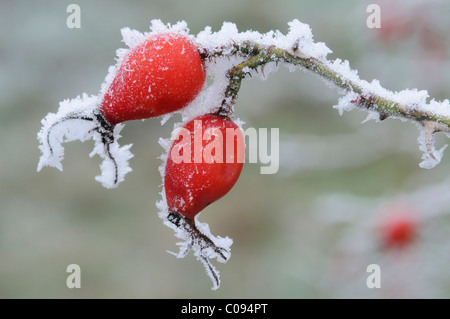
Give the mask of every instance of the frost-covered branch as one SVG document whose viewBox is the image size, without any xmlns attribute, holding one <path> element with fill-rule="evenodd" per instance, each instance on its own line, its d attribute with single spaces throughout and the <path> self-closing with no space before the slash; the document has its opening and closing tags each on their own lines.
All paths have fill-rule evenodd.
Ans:
<svg viewBox="0 0 450 319">
<path fill-rule="evenodd" d="M 438 164 L 442 156 L 445 147 L 435 151 L 433 134 L 437 132 L 450 133 L 450 104 L 447 99 L 441 102 L 433 100 L 428 102 L 428 92 L 415 89 L 396 92 L 389 91 L 381 86 L 378 80 L 374 80 L 370 83 L 359 78 L 357 71 L 351 69 L 348 61 L 343 61 L 339 59 L 332 61 L 326 60 L 326 55 L 331 51 L 322 43 L 313 43 L 311 31 L 308 26 L 295 20 L 289 23 L 290 31 L 286 36 L 273 32 L 263 35 L 253 32 L 236 33 L 234 25 L 225 25 L 218 33 L 209 35 L 224 38 L 228 37 L 227 42 L 215 47 L 207 46 L 202 53 L 203 58 L 212 58 L 235 55 L 244 56 L 245 60 L 229 69 L 227 75 L 229 82 L 226 88 L 219 112 L 223 114 L 231 114 L 240 88 L 242 79 L 249 75 L 259 72 L 265 77 L 264 71 L 266 66 L 274 63 L 276 67 L 280 63 L 287 64 L 293 70 L 297 67 L 307 70 L 315 74 L 345 93 L 336 106 L 340 113 L 357 108 L 370 112 L 368 119 L 383 120 L 389 117 L 410 120 L 420 125 L 422 131 L 419 137 L 420 149 L 424 152 L 423 161 L 420 167 L 431 168 Z M 204 41 L 205 35 L 199 34 L 200 42 Z"/>
<path fill-rule="evenodd" d="M 134 112 L 144 106 L 138 103 L 130 108 L 129 101 L 135 97 L 153 97 L 155 88 L 164 93 L 168 87 L 164 85 L 153 87 L 153 83 L 145 83 L 149 71 L 165 72 L 169 70 L 176 74 L 184 74 L 169 63 L 170 58 L 163 54 L 157 56 L 167 57 L 143 72 L 135 72 L 144 61 L 153 61 L 154 54 L 144 59 L 146 50 L 133 50 L 153 36 L 162 33 L 178 34 L 194 40 L 193 52 L 201 54 L 197 61 L 201 72 L 205 66 L 207 76 L 211 79 L 193 100 L 185 99 L 191 103 L 175 110 L 182 114 L 182 123 L 175 124 L 175 129 L 196 116 L 215 112 L 231 118 L 242 80 L 248 75 L 265 78 L 283 64 L 294 70 L 303 69 L 315 74 L 336 88 L 344 95 L 334 107 L 341 113 L 357 108 L 370 112 L 367 119 L 383 120 L 389 117 L 410 120 L 418 124 L 421 131 L 419 138 L 420 150 L 424 153 L 421 167 L 430 168 L 440 162 L 445 146 L 439 150 L 435 150 L 433 136 L 437 132 L 450 133 L 450 104 L 448 100 L 441 101 L 429 100 L 428 92 L 415 89 L 393 92 L 383 88 L 377 80 L 369 82 L 360 79 L 356 71 L 351 69 L 348 62 L 338 59 L 331 61 L 326 58 L 331 51 L 324 43 L 314 42 L 310 27 L 295 19 L 289 23 L 289 31 L 286 35 L 278 31 L 271 31 L 265 34 L 252 31 L 239 32 L 234 24 L 225 22 L 219 32 L 211 32 L 210 26 L 195 36 L 190 35 L 186 22 L 182 21 L 172 26 L 163 24 L 160 20 L 153 20 L 150 32 L 144 33 L 126 28 L 122 29 L 123 39 L 129 48 L 117 50 L 117 64 L 110 68 L 98 96 L 83 95 L 71 100 L 62 101 L 57 112 L 48 114 L 42 121 L 42 127 L 38 135 L 41 153 L 38 170 L 50 166 L 62 169 L 61 161 L 64 155 L 63 143 L 75 140 L 84 141 L 94 139 L 94 149 L 90 155 L 98 155 L 102 158 L 101 173 L 96 179 L 108 188 L 116 187 L 131 170 L 128 163 L 131 158 L 130 145 L 120 146 L 118 141 L 124 120 L 136 119 Z M 195 220 L 176 218 L 170 213 L 165 196 L 162 191 L 162 200 L 158 202 L 159 215 L 166 225 L 174 230 L 176 236 L 181 239 L 179 252 L 174 255 L 182 259 L 190 250 L 201 261 L 213 282 L 213 290 L 220 286 L 219 273 L 211 263 L 210 258 L 224 263 L 229 259 L 232 239 L 213 236 L 210 232 L 208 225 Z M 121 103 L 119 114 L 129 112 L 133 115 L 122 117 L 108 108 L 112 105 L 104 99 L 115 78 L 122 79 L 124 74 L 143 74 L 143 78 L 131 78 L 113 90 Z M 164 170 L 172 140 L 159 139 L 165 151 L 161 157 L 163 161 L 160 170 L 164 182 Z M 162 112 L 144 114 L 149 117 L 165 115 L 160 123 L 164 124 L 174 111 L 170 109 Z M 175 56 L 187 56 L 183 45 Z M 134 63 L 128 63 L 125 57 L 137 55 L 138 59 L 131 59 Z M 139 84 L 140 91 L 136 92 L 135 82 Z M 167 63 L 166 67 L 161 67 L 160 63 Z M 171 93 L 178 95 L 178 89 Z"/>
</svg>

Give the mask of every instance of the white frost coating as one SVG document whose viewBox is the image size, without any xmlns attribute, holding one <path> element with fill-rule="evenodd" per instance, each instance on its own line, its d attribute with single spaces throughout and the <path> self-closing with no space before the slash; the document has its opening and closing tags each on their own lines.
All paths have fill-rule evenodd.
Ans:
<svg viewBox="0 0 450 319">
<path fill-rule="evenodd" d="M 39 171 L 46 166 L 55 167 L 62 171 L 62 166 L 61 162 L 64 156 L 64 148 L 61 143 L 79 140 L 83 142 L 92 138 L 95 144 L 90 156 L 98 155 L 104 159 L 100 166 L 102 174 L 95 179 L 107 188 L 115 188 L 119 182 L 123 181 L 124 177 L 131 169 L 128 164 L 128 160 L 133 157 L 129 150 L 131 144 L 120 147 L 117 141 L 120 137 L 119 133 L 124 125 L 117 125 L 114 129 L 113 136 L 115 140 L 109 145 L 109 155 L 102 141 L 102 136 L 97 130 L 99 125 L 94 116 L 97 107 L 98 97 L 84 94 L 72 100 L 65 100 L 61 102 L 57 114 L 49 113 L 42 121 L 42 127 L 37 136 L 40 143 L 39 148 L 42 152 L 37 169 Z"/>
<path fill-rule="evenodd" d="M 351 102 L 355 100 L 358 96 L 358 94 L 353 92 L 351 92 L 346 95 L 340 98 L 338 104 L 333 106 L 334 109 L 337 109 L 341 117 L 343 115 L 344 111 L 350 111 L 354 109 L 355 109 L 355 104 Z"/>
<path fill-rule="evenodd" d="M 146 36 L 142 33 L 137 30 L 131 29 L 127 27 L 121 29 L 122 40 L 130 49 L 136 46 L 140 43 L 145 40 Z"/>
<path fill-rule="evenodd" d="M 450 119 L 450 100 L 446 99 L 442 101 L 437 101 L 433 98 L 429 103 L 422 106 L 425 112 L 426 111 L 432 112 L 434 114 L 438 114 L 442 116 L 449 117 Z"/>
<path fill-rule="evenodd" d="M 419 145 L 419 149 L 423 152 L 422 157 L 422 161 L 419 165 L 421 168 L 430 169 L 434 167 L 439 164 L 442 158 L 444 150 L 446 149 L 448 145 L 445 145 L 438 150 L 435 149 L 434 140 L 432 133 L 428 127 L 419 126 L 420 133 L 417 139 Z"/>
<path fill-rule="evenodd" d="M 88 155 L 92 158 L 95 154 L 99 155 L 103 160 L 100 166 L 102 174 L 95 177 L 95 179 L 107 188 L 115 188 L 119 183 L 123 181 L 126 174 L 132 171 L 131 167 L 129 166 L 128 162 L 134 155 L 128 150 L 131 148 L 132 144 L 125 145 L 121 147 L 117 142 L 120 137 L 119 133 L 123 129 L 124 125 L 122 124 L 117 124 L 114 128 L 113 137 L 114 135 L 114 142 L 105 146 L 102 142 L 102 138 L 100 134 L 93 134 L 93 138 L 95 142 L 95 146 L 93 151 Z M 109 147 L 109 152 L 111 156 L 108 156 L 105 147 Z"/>
<path fill-rule="evenodd" d="M 279 48 L 293 52 L 295 46 L 301 54 L 313 57 L 323 62 L 327 55 L 332 52 L 323 42 L 315 43 L 309 26 L 296 19 L 288 23 L 289 27 L 289 32 L 285 35 L 278 31 L 270 31 L 264 34 L 254 31 L 239 32 L 235 24 L 228 22 L 224 22 L 222 28 L 217 32 L 211 32 L 211 27 L 206 27 L 204 31 L 200 32 L 195 38 L 197 43 L 211 52 L 221 51 L 226 55 L 232 51 L 234 44 L 243 45 L 245 41 L 250 41 L 256 44 L 267 46 L 273 45 Z"/>
<path fill-rule="evenodd" d="M 37 169 L 39 171 L 46 166 L 55 167 L 62 171 L 62 166 L 61 161 L 64 156 L 64 149 L 60 143 L 76 140 L 84 141 L 90 138 L 90 130 L 95 126 L 93 122 L 83 121 L 85 120 L 72 119 L 59 123 L 62 118 L 69 117 L 72 113 L 83 116 L 91 117 L 96 107 L 97 101 L 97 97 L 93 96 L 89 97 L 86 93 L 71 100 L 65 100 L 61 102 L 57 113 L 50 113 L 41 120 L 42 127 L 37 136 L 40 143 L 39 148 L 42 152 Z"/>
<path fill-rule="evenodd" d="M 362 124 L 364 124 L 372 120 L 374 120 L 376 122 L 380 122 L 380 114 L 378 112 L 369 110 L 367 116 L 361 123 Z"/>
</svg>

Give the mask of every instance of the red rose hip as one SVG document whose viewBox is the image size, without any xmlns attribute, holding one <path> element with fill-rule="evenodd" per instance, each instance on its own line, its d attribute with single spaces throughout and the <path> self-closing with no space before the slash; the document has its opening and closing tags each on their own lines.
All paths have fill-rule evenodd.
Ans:
<svg viewBox="0 0 450 319">
<path fill-rule="evenodd" d="M 107 121 L 113 125 L 124 121 L 156 117 L 168 113 L 176 111 L 184 107 L 197 96 L 204 84 L 206 75 L 201 57 L 197 48 L 190 38 L 182 34 L 169 32 L 149 36 L 146 40 L 132 48 L 124 57 L 122 62 L 118 69 L 112 82 L 104 94 L 99 107 L 102 114 Z"/>
<path fill-rule="evenodd" d="M 127 172 L 119 170 L 122 162 L 115 157 L 116 150 L 114 144 L 118 136 L 114 133 L 117 124 L 125 121 L 155 117 L 176 111 L 184 107 L 196 97 L 203 87 L 206 75 L 202 59 L 196 46 L 190 38 L 184 34 L 173 32 L 165 32 L 150 35 L 133 47 L 129 49 L 118 66 L 112 81 L 92 107 L 92 111 L 79 107 L 80 99 L 75 100 L 74 111 L 57 117 L 51 116 L 46 119 L 46 124 L 39 134 L 43 144 L 44 154 L 40 161 L 39 168 L 46 165 L 54 166 L 53 162 L 59 163 L 62 152 L 56 152 L 50 137 L 55 127 L 67 121 L 80 120 L 93 123 L 87 135 L 96 134 L 104 147 L 101 153 L 114 172 L 110 181 L 103 182 L 106 187 L 115 187 Z M 61 140 L 65 139 L 60 135 Z"/>
<path fill-rule="evenodd" d="M 188 218 L 192 219 L 207 206 L 224 196 L 233 187 L 240 175 L 243 165 L 245 153 L 245 146 L 243 136 L 239 127 L 232 121 L 213 114 L 207 114 L 198 117 L 185 124 L 178 132 L 177 139 L 175 139 L 171 148 L 165 168 L 164 185 L 169 212 L 182 215 Z"/>
</svg>

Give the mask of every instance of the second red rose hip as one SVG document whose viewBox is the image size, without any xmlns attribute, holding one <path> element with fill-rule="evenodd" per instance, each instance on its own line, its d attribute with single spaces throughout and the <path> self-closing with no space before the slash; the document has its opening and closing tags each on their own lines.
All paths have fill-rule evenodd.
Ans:
<svg viewBox="0 0 450 319">
<path fill-rule="evenodd" d="M 173 142 L 165 168 L 164 185 L 169 212 L 179 214 L 192 219 L 207 206 L 219 199 L 229 192 L 239 178 L 243 166 L 245 146 L 241 130 L 233 121 L 211 114 L 206 114 L 192 120 L 182 127 L 180 136 Z"/>
</svg>

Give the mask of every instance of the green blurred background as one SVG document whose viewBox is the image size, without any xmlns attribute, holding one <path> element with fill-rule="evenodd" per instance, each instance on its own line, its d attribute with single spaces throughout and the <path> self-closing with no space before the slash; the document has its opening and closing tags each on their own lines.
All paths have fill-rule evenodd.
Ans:
<svg viewBox="0 0 450 319">
<path fill-rule="evenodd" d="M 276 29 L 287 33 L 287 22 L 296 18 L 311 26 L 315 40 L 325 42 L 333 52 L 328 58 L 347 58 L 363 79 L 379 79 L 384 86 L 393 90 L 412 88 L 426 89 L 437 99 L 449 98 L 448 19 L 449 5 L 439 1 L 395 1 L 399 12 L 413 18 L 414 30 L 393 40 L 366 26 L 368 3 L 382 4 L 382 15 L 391 11 L 391 1 L 301 1 L 297 0 L 159 1 L 40 1 L 7 0 L 0 4 L 0 298 L 305 298 L 450 297 L 450 286 L 448 265 L 449 245 L 425 234 L 439 233 L 442 239 L 448 238 L 449 216 L 445 211 L 434 217 L 424 217 L 426 229 L 408 253 L 408 262 L 401 261 L 392 253 L 387 257 L 375 247 L 371 224 L 384 204 L 446 180 L 450 163 L 448 153 L 437 168 L 425 171 L 418 166 L 421 156 L 416 143 L 417 129 L 413 124 L 394 120 L 361 124 L 367 114 L 357 111 L 340 115 L 331 107 L 338 102 L 339 94 L 310 73 L 289 71 L 282 67 L 265 81 L 250 78 L 243 83 L 236 108 L 238 117 L 254 128 L 280 127 L 280 140 L 295 142 L 297 138 L 311 142 L 308 150 L 313 153 L 316 140 L 325 145 L 320 154 L 331 164 L 302 167 L 282 165 L 276 175 L 260 175 L 259 164 L 246 164 L 240 179 L 229 195 L 210 206 L 199 219 L 210 224 L 212 234 L 233 237 L 232 256 L 227 264 L 215 264 L 221 273 L 222 287 L 214 292 L 201 264 L 191 254 L 180 261 L 165 251 L 176 251 L 176 237 L 158 218 L 155 203 L 159 198 L 161 180 L 158 170 L 162 151 L 157 138 L 170 136 L 173 123 L 181 118 L 177 115 L 162 127 L 159 119 L 127 123 L 120 141 L 122 145 L 133 143 L 132 171 L 117 189 L 107 190 L 93 179 L 99 172 L 99 157 L 89 158 L 93 141 L 65 143 L 64 172 L 48 167 L 36 173 L 39 152 L 36 134 L 40 128 L 40 120 L 49 112 L 56 112 L 59 101 L 82 93 L 97 94 L 109 66 L 114 63 L 115 49 L 122 47 L 120 29 L 125 26 L 147 32 L 151 18 L 172 23 L 185 19 L 193 35 L 209 26 L 216 32 L 224 21 L 235 22 L 240 31 L 251 29 L 263 32 Z M 330 222 L 320 203 L 332 193 L 344 199 L 326 209 L 346 212 L 347 208 L 336 205 L 359 203 L 358 217 L 344 223 Z M 384 274 L 381 289 L 368 289 L 365 283 L 367 264 L 380 263 Z M 66 28 L 67 6 L 74 2 L 81 6 L 81 29 Z M 66 266 L 73 263 L 81 266 L 81 289 L 68 289 Z M 327 152 L 327 143 L 330 139 L 342 145 L 344 161 L 335 165 L 336 150 Z M 305 156 L 284 145 L 280 160 Z M 374 149 L 376 155 L 352 163 L 353 155 L 364 154 Z M 367 243 L 366 248 L 345 253 L 354 242 Z M 424 18 L 417 22 L 412 14 L 418 13 Z M 439 135 L 438 145 L 446 143 L 445 138 Z M 423 36 L 424 30 L 432 30 L 431 36 Z M 432 43 L 426 41 L 434 36 L 438 39 Z M 427 269 L 427 277 L 423 278 L 423 269 Z"/>
</svg>

